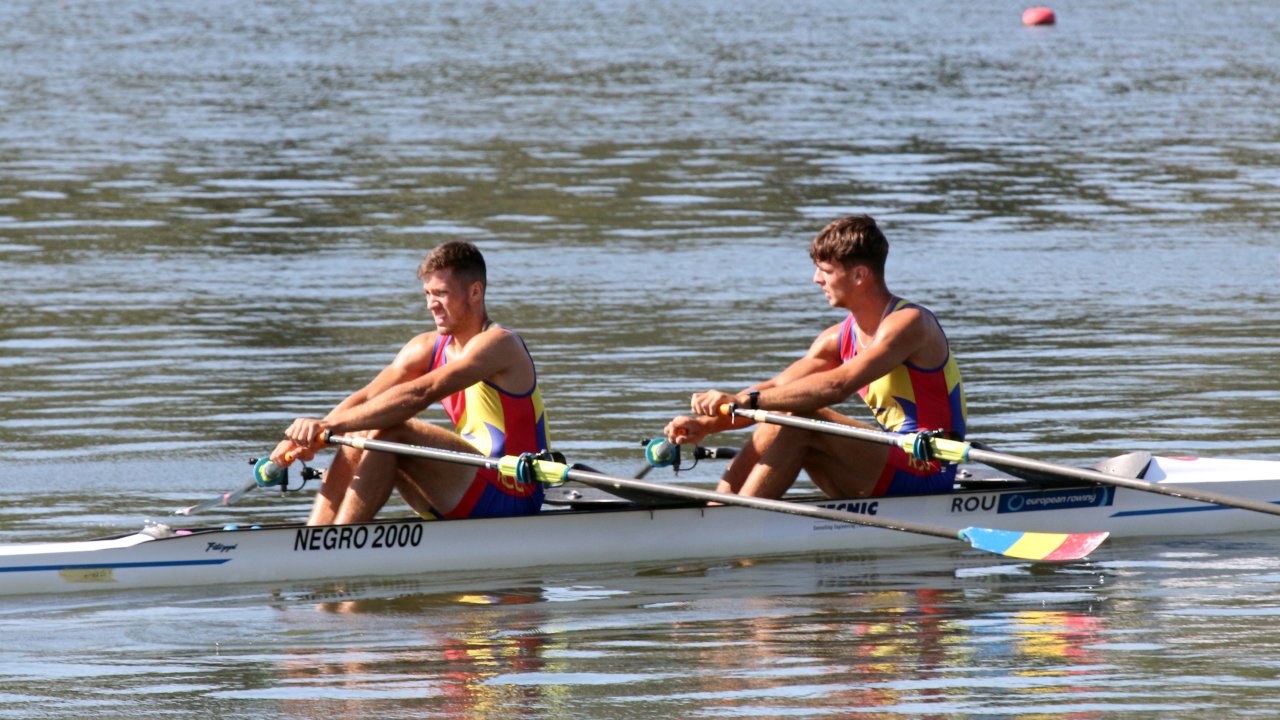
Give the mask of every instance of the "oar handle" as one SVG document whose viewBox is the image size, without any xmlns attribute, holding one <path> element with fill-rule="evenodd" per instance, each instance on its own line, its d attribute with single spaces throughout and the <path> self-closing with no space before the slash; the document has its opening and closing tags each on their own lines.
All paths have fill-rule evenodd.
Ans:
<svg viewBox="0 0 1280 720">
<path fill-rule="evenodd" d="M 286 452 L 283 459 L 283 465 L 287 467 L 295 461 L 305 452 L 309 451 L 313 452 L 322 448 L 328 443 L 328 440 L 332 433 L 328 430 L 323 430 L 314 437 L 310 445 L 306 446 L 299 446 Z"/>
</svg>

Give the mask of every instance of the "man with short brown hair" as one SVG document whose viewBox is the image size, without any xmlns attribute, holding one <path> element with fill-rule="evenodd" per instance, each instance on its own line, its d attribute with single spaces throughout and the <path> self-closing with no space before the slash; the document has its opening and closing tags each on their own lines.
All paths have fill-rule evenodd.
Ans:
<svg viewBox="0 0 1280 720">
<path fill-rule="evenodd" d="M 813 240 L 809 253 L 816 267 L 813 277 L 831 306 L 849 310 L 849 316 L 820 334 L 803 357 L 772 378 L 733 395 L 715 389 L 692 395 L 691 408 L 698 415 L 676 417 L 664 431 L 673 442 L 694 443 L 739 424 L 734 418 L 717 415 L 723 404 L 791 413 L 854 426 L 870 427 L 829 408 L 857 393 L 866 401 L 880 429 L 896 432 L 940 431 L 957 440 L 964 437 L 966 422 L 965 398 L 959 371 L 939 322 L 930 310 L 895 296 L 885 284 L 884 271 L 889 245 L 873 218 L 861 215 L 839 219 L 826 226 Z M 919 461 L 901 449 L 789 427 L 761 424 L 728 468 L 718 490 L 777 499 L 791 487 L 802 468 L 824 493 L 832 497 L 858 497 L 951 491 L 956 467 L 937 461 Z"/>
<path fill-rule="evenodd" d="M 491 321 L 484 302 L 487 285 L 485 259 L 472 243 L 450 242 L 433 249 L 417 269 L 436 330 L 415 336 L 369 384 L 349 396 L 321 419 L 295 419 L 270 457 L 280 465 L 291 451 L 308 460 L 312 443 L 326 432 L 361 435 L 401 443 L 497 457 L 549 450 L 547 423 L 534 363 L 520 335 Z M 535 514 L 541 506 L 544 491 L 538 482 L 522 483 L 489 469 L 344 447 L 340 449 L 313 504 L 308 524 L 343 524 L 371 520 L 395 490 L 422 516 L 452 518 Z M 415 415 L 439 401 L 455 425 L 456 433 L 417 419 Z"/>
</svg>

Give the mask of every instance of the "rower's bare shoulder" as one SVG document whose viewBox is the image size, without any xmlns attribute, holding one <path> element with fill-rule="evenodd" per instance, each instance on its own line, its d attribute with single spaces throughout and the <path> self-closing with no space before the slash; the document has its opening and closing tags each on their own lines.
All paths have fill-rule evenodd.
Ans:
<svg viewBox="0 0 1280 720">
<path fill-rule="evenodd" d="M 824 329 L 813 341 L 807 354 L 812 357 L 834 357 L 839 355 L 840 340 L 844 321 Z"/>
<path fill-rule="evenodd" d="M 436 329 L 418 334 L 408 341 L 404 347 L 404 351 L 429 354 L 433 352 L 440 334 Z"/>
<path fill-rule="evenodd" d="M 420 369 L 428 367 L 432 362 L 439 333 L 433 330 L 418 335 L 409 340 L 396 356 L 395 363 L 407 369 Z"/>
<path fill-rule="evenodd" d="M 521 338 L 515 331 L 497 324 L 493 324 L 476 337 L 477 345 L 485 351 L 496 350 L 506 352 L 514 350 L 523 346 L 523 342 Z"/>
<path fill-rule="evenodd" d="M 931 366 L 943 361 L 949 351 L 945 335 L 936 319 L 931 312 L 917 306 L 908 306 L 886 317 L 885 339 L 906 351 L 911 362 L 918 365 Z"/>
</svg>

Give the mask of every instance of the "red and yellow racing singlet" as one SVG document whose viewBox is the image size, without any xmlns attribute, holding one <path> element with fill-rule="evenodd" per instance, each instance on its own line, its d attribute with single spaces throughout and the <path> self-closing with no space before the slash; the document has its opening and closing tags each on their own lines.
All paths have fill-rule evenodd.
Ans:
<svg viewBox="0 0 1280 720">
<path fill-rule="evenodd" d="M 443 399 L 442 404 L 457 432 L 474 446 L 479 454 L 496 457 L 549 450 L 548 430 L 545 410 L 535 372 L 535 380 L 532 388 L 521 394 L 511 393 L 488 381 L 482 381 Z M 475 514 L 475 504 L 494 505 L 491 493 L 481 496 L 482 485 L 488 485 L 509 498 L 525 498 L 540 503 L 542 495 L 541 482 L 523 483 L 483 467 L 477 471 L 475 492 L 468 494 L 461 508 L 450 516 L 464 516 Z M 451 337 L 442 335 L 437 338 L 433 353 L 432 369 L 443 366 L 447 361 L 445 350 Z M 480 508 L 483 514 L 519 514 L 508 509 L 510 508 Z"/>
<path fill-rule="evenodd" d="M 859 390 L 859 394 L 871 409 L 878 424 L 887 431 L 907 433 L 922 430 L 944 430 L 954 439 L 961 439 L 965 436 L 967 413 L 964 391 L 958 366 L 950 349 L 943 364 L 934 368 L 921 368 L 906 362 Z M 857 355 L 856 329 L 851 314 L 845 321 L 840 332 L 840 356 L 842 362 L 847 362 Z M 899 299 L 889 314 L 904 308 L 916 308 L 938 322 L 927 308 Z"/>
<path fill-rule="evenodd" d="M 492 457 L 542 451 L 549 448 L 545 411 L 536 379 L 533 388 L 522 394 L 511 393 L 487 381 L 477 383 L 444 399 L 442 405 L 458 433 L 476 447 L 478 453 Z M 441 367 L 447 362 L 445 350 L 451 336 L 437 337 L 432 368 Z"/>
</svg>

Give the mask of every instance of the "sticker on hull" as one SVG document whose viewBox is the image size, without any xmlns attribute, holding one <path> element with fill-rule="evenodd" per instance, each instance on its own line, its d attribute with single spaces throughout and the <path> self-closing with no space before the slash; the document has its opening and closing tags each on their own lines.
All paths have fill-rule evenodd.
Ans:
<svg viewBox="0 0 1280 720">
<path fill-rule="evenodd" d="M 332 526 L 308 527 L 297 530 L 293 550 L 300 551 L 384 549 L 406 547 L 418 547 L 422 540 L 423 534 L 423 523 L 409 523 L 368 526 Z"/>
<path fill-rule="evenodd" d="M 1114 487 L 1095 487 L 1003 493 L 998 495 L 977 495 L 957 496 L 952 498 L 951 513 L 994 512 L 999 514 L 1111 506 L 1114 499 Z"/>
</svg>

